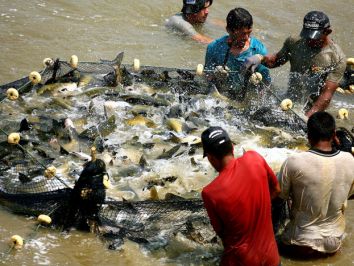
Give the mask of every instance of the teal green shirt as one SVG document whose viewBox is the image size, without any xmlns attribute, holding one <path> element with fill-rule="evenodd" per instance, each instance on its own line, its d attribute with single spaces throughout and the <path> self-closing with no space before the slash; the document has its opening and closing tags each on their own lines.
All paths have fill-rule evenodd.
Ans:
<svg viewBox="0 0 354 266">
<path fill-rule="evenodd" d="M 206 54 L 205 59 L 205 70 L 213 70 L 216 66 L 224 64 L 224 61 L 229 49 L 229 47 L 227 43 L 228 35 L 226 35 L 216 40 L 215 40 L 208 45 Z M 251 36 L 250 42 L 250 46 L 247 50 L 236 56 L 230 53 L 227 61 L 226 65 L 231 71 L 235 71 L 239 72 L 244 62 L 247 58 L 256 54 L 267 55 L 267 50 L 263 43 L 257 39 Z M 269 69 L 260 64 L 256 71 L 261 73 L 263 77 L 266 81 L 270 82 L 271 80 Z M 235 85 L 243 85 L 243 80 L 240 74 L 234 74 L 229 76 L 229 82 Z"/>
</svg>

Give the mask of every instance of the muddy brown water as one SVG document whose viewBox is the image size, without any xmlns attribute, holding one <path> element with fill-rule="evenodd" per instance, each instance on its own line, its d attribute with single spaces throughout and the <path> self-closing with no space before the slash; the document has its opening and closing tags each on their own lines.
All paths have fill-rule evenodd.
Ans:
<svg viewBox="0 0 354 266">
<path fill-rule="evenodd" d="M 8 82 L 26 75 L 33 70 L 41 69 L 42 60 L 46 57 L 57 57 L 68 60 L 72 54 L 76 54 L 83 61 L 96 61 L 101 58 L 112 59 L 120 51 L 125 51 L 124 63 L 131 64 L 134 58 L 139 58 L 142 65 L 148 65 L 193 68 L 199 63 L 204 63 L 205 46 L 177 35 L 166 30 L 163 24 L 168 17 L 180 10 L 182 1 L 164 0 L 139 1 L 135 0 L 105 1 L 30 1 L 26 2 L 18 0 L 12 1 L 0 0 L 1 55 L 0 53 L 0 83 Z M 151 253 L 141 250 L 137 244 L 128 241 L 124 246 L 124 252 L 110 251 L 95 235 L 74 231 L 69 234 L 63 234 L 54 230 L 40 229 L 32 241 L 28 241 L 25 248 L 0 258 L 1 265 L 155 265 L 177 264 L 172 254 L 179 254 L 184 249 L 188 250 L 187 245 L 176 245 L 175 250 L 170 250 L 171 257 L 167 260 L 163 253 Z M 254 17 L 254 35 L 263 41 L 271 52 L 276 52 L 281 46 L 283 41 L 290 33 L 299 34 L 303 17 L 309 10 L 322 10 L 329 15 L 334 32 L 333 37 L 347 56 L 354 57 L 353 32 L 353 1 L 271 1 L 238 1 L 237 5 L 247 8 Z M 286 258 L 282 259 L 282 265 L 354 265 L 354 202 L 350 200 L 347 211 L 347 235 L 342 249 L 338 254 L 330 258 L 307 261 L 299 261 Z M 26 236 L 33 232 L 34 221 L 25 217 L 14 215 L 0 207 L 0 252 L 6 252 L 8 239 L 14 234 Z M 334 115 L 339 107 L 347 107 L 352 115 L 349 121 L 338 121 L 339 125 L 345 124 L 354 127 L 354 95 L 346 96 L 336 95 L 330 110 Z M 216 0 L 210 10 L 210 19 L 224 19 L 230 9 L 235 7 L 235 2 L 226 0 Z M 274 82 L 283 88 L 286 84 L 288 65 L 272 71 Z M 224 35 L 225 30 L 208 22 L 202 30 L 206 34 L 215 38 Z M 187 264 L 189 258 L 185 258 L 178 263 Z M 205 179 L 199 185 L 205 185 Z"/>
</svg>

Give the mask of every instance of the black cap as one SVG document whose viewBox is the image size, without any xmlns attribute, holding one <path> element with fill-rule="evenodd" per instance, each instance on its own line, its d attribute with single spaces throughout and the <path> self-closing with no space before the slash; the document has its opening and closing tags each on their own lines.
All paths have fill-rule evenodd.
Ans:
<svg viewBox="0 0 354 266">
<path fill-rule="evenodd" d="M 183 7 L 181 11 L 184 14 L 192 14 L 197 13 L 203 9 L 204 7 L 205 9 L 205 4 L 206 2 L 210 2 L 209 6 L 211 6 L 213 1 L 214 0 L 183 0 Z"/>
<path fill-rule="evenodd" d="M 300 34 L 301 37 L 308 39 L 319 39 L 321 36 L 324 30 L 330 27 L 330 23 L 329 19 L 327 15 L 320 11 L 311 11 L 305 15 L 303 22 L 303 28 Z"/>
<path fill-rule="evenodd" d="M 203 146 L 203 157 L 207 157 L 206 156 L 208 152 L 212 152 L 216 150 L 221 146 L 223 146 L 228 143 L 232 143 L 226 131 L 220 127 L 210 127 L 204 131 L 201 136 L 201 138 Z"/>
</svg>

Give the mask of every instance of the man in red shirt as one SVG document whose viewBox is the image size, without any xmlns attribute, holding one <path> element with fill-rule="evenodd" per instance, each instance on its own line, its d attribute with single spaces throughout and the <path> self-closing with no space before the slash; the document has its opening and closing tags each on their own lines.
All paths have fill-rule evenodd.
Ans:
<svg viewBox="0 0 354 266">
<path fill-rule="evenodd" d="M 280 259 L 273 231 L 271 215 L 271 199 L 275 198 L 280 192 L 280 188 L 276 177 L 271 169 L 267 164 L 263 157 L 254 151 L 249 151 L 239 158 L 234 158 L 232 143 L 226 131 L 219 127 L 210 127 L 202 133 L 202 140 L 204 155 L 219 174 L 212 182 L 203 189 L 202 193 L 202 197 L 212 225 L 214 229 L 223 242 L 224 250 L 220 265 L 264 265 L 275 266 L 280 264 Z"/>
</svg>

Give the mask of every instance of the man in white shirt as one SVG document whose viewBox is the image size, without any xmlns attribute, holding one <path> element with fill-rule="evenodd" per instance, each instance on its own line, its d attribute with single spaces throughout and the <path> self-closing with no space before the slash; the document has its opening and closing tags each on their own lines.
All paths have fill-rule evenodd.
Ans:
<svg viewBox="0 0 354 266">
<path fill-rule="evenodd" d="M 281 246 L 289 251 L 294 251 L 297 255 L 304 251 L 303 255 L 318 254 L 333 254 L 340 249 L 344 237 L 345 227 L 345 218 L 344 214 L 347 206 L 347 199 L 354 194 L 354 157 L 348 152 L 339 151 L 334 148 L 334 142 L 338 140 L 335 134 L 335 120 L 329 113 L 321 111 L 313 114 L 309 119 L 307 124 L 308 128 L 308 139 L 311 146 L 309 151 L 300 153 L 290 157 L 283 163 L 279 176 L 281 190 L 280 197 L 285 200 L 291 198 L 290 216 L 290 220 L 281 236 Z"/>
<path fill-rule="evenodd" d="M 203 25 L 207 18 L 209 13 L 209 8 L 212 4 L 214 0 L 183 0 L 183 7 L 180 13 L 178 13 L 169 18 L 166 23 L 166 27 L 167 27 L 182 33 L 184 35 L 189 36 L 193 39 L 199 42 L 209 44 L 213 39 L 198 32 L 195 28 Z"/>
</svg>

